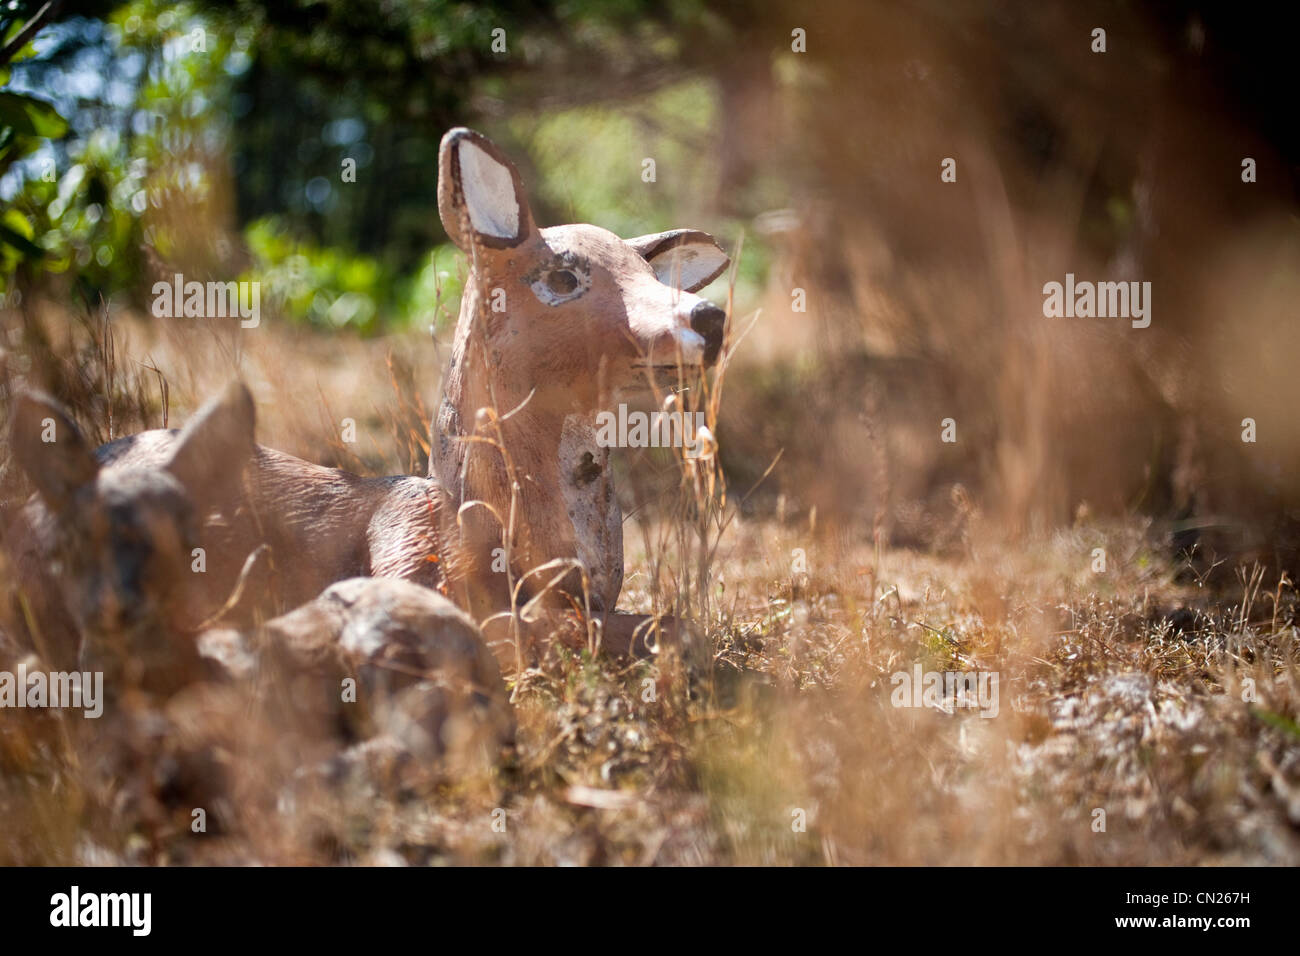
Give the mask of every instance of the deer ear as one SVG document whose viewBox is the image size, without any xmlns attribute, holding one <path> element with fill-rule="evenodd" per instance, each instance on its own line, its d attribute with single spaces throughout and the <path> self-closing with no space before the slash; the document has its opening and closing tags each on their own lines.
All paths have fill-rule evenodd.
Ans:
<svg viewBox="0 0 1300 956">
<path fill-rule="evenodd" d="M 209 494 L 231 488 L 237 483 L 245 464 L 254 452 L 255 410 L 251 394 L 242 383 L 235 381 L 229 384 L 221 395 L 205 403 L 182 429 L 166 467 L 192 495 L 197 491 Z"/>
<path fill-rule="evenodd" d="M 533 225 L 526 195 L 518 171 L 494 143 L 477 132 L 459 126 L 445 134 L 440 144 L 438 194 L 439 214 L 447 234 L 460 249 L 468 252 L 471 242 L 477 242 L 492 248 L 508 248 L 518 245 L 533 231 Z"/>
<path fill-rule="evenodd" d="M 15 398 L 13 409 L 12 446 L 14 457 L 33 483 L 44 501 L 53 510 L 62 510 L 77 489 L 93 481 L 99 471 L 99 462 L 75 423 L 62 407 L 47 395 L 31 392 L 20 392 Z"/>
<path fill-rule="evenodd" d="M 681 229 L 626 240 L 628 244 L 650 264 L 660 282 L 693 293 L 709 284 L 728 268 L 731 261 L 710 235 L 697 230 Z"/>
</svg>

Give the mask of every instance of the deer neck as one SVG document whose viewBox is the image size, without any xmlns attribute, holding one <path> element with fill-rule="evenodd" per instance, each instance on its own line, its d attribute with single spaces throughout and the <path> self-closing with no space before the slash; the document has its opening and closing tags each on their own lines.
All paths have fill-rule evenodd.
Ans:
<svg viewBox="0 0 1300 956">
<path fill-rule="evenodd" d="M 597 444 L 596 410 L 584 408 L 563 390 L 525 381 L 485 362 L 481 335 L 474 334 L 475 304 L 469 294 L 464 303 L 436 427 L 431 470 L 456 510 L 475 500 L 488 506 L 471 505 L 463 514 L 461 536 L 470 549 L 489 552 L 506 544 L 501 526 L 515 513 L 511 565 L 517 577 L 546 562 L 577 558 L 587 570 L 594 607 L 612 610 L 621 587 L 623 574 L 622 522 L 607 449 Z M 488 407 L 497 409 L 497 422 L 482 420 L 478 412 Z M 540 572 L 532 578 L 539 586 L 559 572 Z"/>
</svg>

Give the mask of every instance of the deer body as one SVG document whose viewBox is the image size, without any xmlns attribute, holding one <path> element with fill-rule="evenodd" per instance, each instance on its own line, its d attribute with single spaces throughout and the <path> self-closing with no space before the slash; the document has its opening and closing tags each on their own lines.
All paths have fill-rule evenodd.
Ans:
<svg viewBox="0 0 1300 956">
<path fill-rule="evenodd" d="M 345 471 L 318 466 L 274 450 L 258 447 L 248 468 L 249 509 L 256 539 L 237 544 L 236 551 L 248 552 L 248 544 L 268 543 L 275 566 L 279 603 L 289 608 L 315 597 L 325 586 L 348 577 L 365 576 L 404 578 L 433 588 L 442 583 L 437 558 L 440 495 L 434 481 L 408 476 L 364 478 Z"/>
<path fill-rule="evenodd" d="M 222 598 L 235 583 L 232 575 L 259 545 L 268 545 L 275 578 L 276 605 L 291 608 L 316 597 L 328 584 L 353 576 L 404 577 L 435 588 L 441 582 L 435 563 L 426 559 L 435 554 L 438 490 L 432 481 L 412 476 L 362 477 L 340 469 L 323 467 L 263 446 L 255 446 L 244 469 L 243 485 L 226 484 L 224 494 L 198 496 L 221 513 L 200 532 L 200 543 L 218 564 L 211 597 Z M 182 436 L 179 430 L 155 430 L 120 439 L 98 451 L 103 467 L 163 468 Z"/>
<path fill-rule="evenodd" d="M 443 583 L 436 556 L 439 494 L 432 480 L 406 476 L 367 478 L 320 466 L 253 444 L 254 416 L 251 396 L 238 384 L 200 410 L 184 430 L 151 430 L 89 450 L 75 424 L 57 404 L 36 394 L 19 396 L 15 417 L 14 453 L 39 489 L 5 537 L 28 596 L 35 602 L 49 653 L 57 663 L 69 663 L 82 639 L 128 633 L 133 644 L 170 655 L 167 636 L 188 633 L 219 613 L 239 584 L 246 561 L 265 545 L 265 558 L 250 568 L 245 597 L 234 606 L 232 620 L 244 624 L 312 600 L 333 582 L 356 576 L 400 577 L 434 588 Z M 53 442 L 40 440 L 43 423 L 51 423 Z"/>
<path fill-rule="evenodd" d="M 513 720 L 498 665 L 473 620 L 429 586 L 441 582 L 429 549 L 437 537 L 437 488 L 428 478 L 363 478 L 253 445 L 253 403 L 245 387 L 235 384 L 200 410 L 183 431 L 155 430 L 116 440 L 91 452 L 65 411 L 45 397 L 25 393 L 18 398 L 13 432 L 16 456 L 40 490 L 24 509 L 18 565 L 26 594 L 39 597 L 42 629 L 56 668 L 78 656 L 82 669 L 105 672 L 113 699 L 129 684 L 171 700 L 182 727 L 196 725 L 185 707 L 222 698 L 186 689 L 235 681 L 237 699 L 267 684 L 277 691 L 263 702 L 279 733 L 290 732 L 297 754 L 330 753 L 339 740 L 364 741 L 338 758 L 364 767 L 461 773 L 491 765 L 513 734 Z M 248 612 L 298 605 L 258 627 L 245 612 L 240 629 L 204 629 L 201 623 L 221 609 L 246 559 L 264 546 L 271 558 L 252 572 L 268 586 L 243 609 Z M 203 748 L 184 747 L 173 757 L 203 766 Z M 200 570 L 190 562 L 194 547 L 214 555 L 211 565 Z M 356 682 L 355 708 L 339 694 L 348 678 Z M 66 604 L 68 622 L 51 611 Z"/>
</svg>

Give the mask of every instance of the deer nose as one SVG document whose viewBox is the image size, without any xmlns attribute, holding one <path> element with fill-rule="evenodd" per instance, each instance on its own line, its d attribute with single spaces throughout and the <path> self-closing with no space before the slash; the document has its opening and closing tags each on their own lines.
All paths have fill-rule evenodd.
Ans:
<svg viewBox="0 0 1300 956">
<path fill-rule="evenodd" d="M 716 361 L 722 347 L 726 318 L 726 314 L 722 309 L 707 301 L 702 301 L 693 307 L 690 314 L 690 325 L 692 330 L 705 339 L 704 364 L 711 367 Z"/>
</svg>

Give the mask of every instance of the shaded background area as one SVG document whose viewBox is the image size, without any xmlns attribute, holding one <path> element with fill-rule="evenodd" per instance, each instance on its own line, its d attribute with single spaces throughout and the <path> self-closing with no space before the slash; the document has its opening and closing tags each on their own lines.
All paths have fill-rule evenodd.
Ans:
<svg viewBox="0 0 1300 956">
<path fill-rule="evenodd" d="M 12 372 L 41 378 L 20 356 L 31 303 L 147 317 L 151 284 L 163 277 L 260 280 L 269 323 L 368 338 L 431 326 L 443 337 L 454 320 L 464 266 L 444 238 L 436 213 L 436 149 L 441 132 L 456 123 L 480 127 L 520 163 L 541 223 L 590 220 L 629 236 L 685 224 L 709 230 L 740 255 L 734 296 L 737 328 L 758 317 L 737 355 L 720 435 L 733 485 L 748 490 L 782 456 L 747 506 L 803 519 L 815 509 L 828 536 L 960 549 L 976 523 L 1016 532 L 1069 524 L 1097 514 L 1150 514 L 1169 529 L 1172 545 L 1296 566 L 1299 385 L 1291 369 L 1300 346 L 1300 152 L 1289 45 L 1297 14 L 1248 15 L 1221 3 L 902 4 L 609 3 L 136 2 L 63 5 L 26 58 L 8 64 L 5 90 L 51 104 L 38 123 L 7 99 L 0 167 L 5 341 Z M 1133 330 L 1124 319 L 1045 319 L 1042 286 L 1070 272 L 1082 279 L 1151 281 L 1152 327 Z M 10 38 L 41 6 L 23 0 L 0 24 Z M 1258 182 L 1242 182 L 1244 157 L 1256 160 Z M 940 181 L 943 159 L 956 160 L 956 182 Z M 1258 442 L 1241 442 L 1244 418 L 1256 422 Z M 644 158 L 656 160 L 656 182 L 641 180 Z M 1106 29 L 1106 52 L 1093 52 L 1095 27 Z M 958 441 L 939 440 L 949 417 Z M 429 401 L 437 383 L 416 383 Z"/>
</svg>

